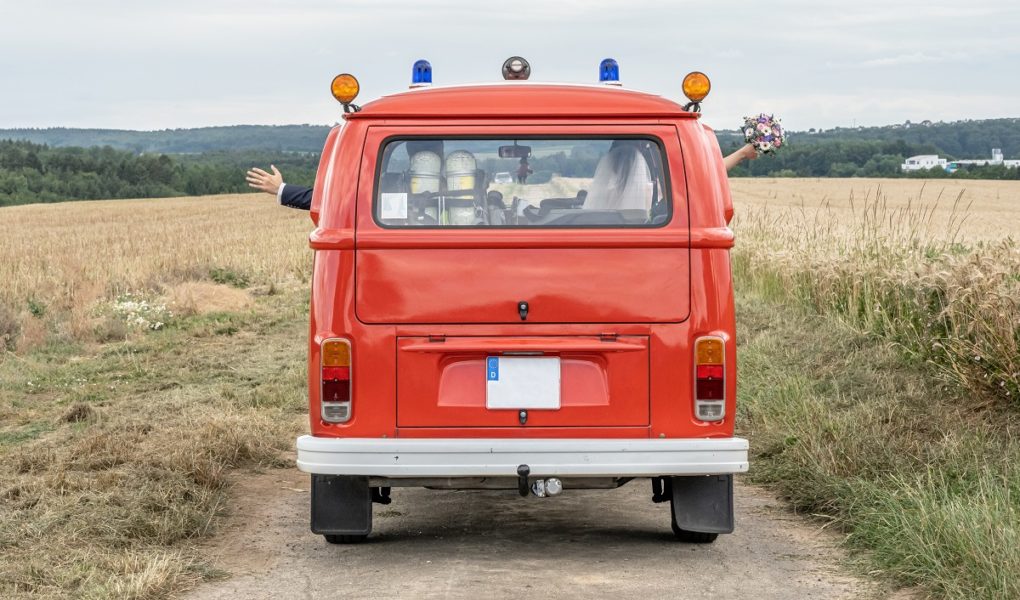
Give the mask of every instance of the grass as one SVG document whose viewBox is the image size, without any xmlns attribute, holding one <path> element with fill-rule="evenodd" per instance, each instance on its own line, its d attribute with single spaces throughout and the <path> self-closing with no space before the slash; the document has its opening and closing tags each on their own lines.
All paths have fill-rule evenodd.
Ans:
<svg viewBox="0 0 1020 600">
<path fill-rule="evenodd" d="M 1010 237 L 998 241 L 974 239 L 964 225 L 970 216 L 981 213 L 966 201 L 964 191 L 952 199 L 935 199 L 931 205 L 893 206 L 879 187 L 843 210 L 752 207 L 743 209 L 735 226 L 741 241 L 734 258 L 734 276 L 764 294 L 798 301 L 898 345 L 915 359 L 931 366 L 930 374 L 968 390 L 1020 407 L 1020 245 Z M 951 208 L 939 210 L 939 200 Z M 1015 197 L 1020 201 L 1020 185 Z"/>
<path fill-rule="evenodd" d="M 742 206 L 738 195 L 738 249 L 734 255 L 740 339 L 739 424 L 752 441 L 752 480 L 778 488 L 798 509 L 826 517 L 846 532 L 848 545 L 860 549 L 861 568 L 900 584 L 917 585 L 936 598 L 1020 598 L 1020 453 L 1017 385 L 1020 368 L 1020 309 L 1016 273 L 1020 271 L 1020 254 L 1012 240 L 984 240 L 965 225 L 970 216 L 982 217 L 981 205 L 967 207 L 965 196 L 949 208 L 891 202 L 874 188 L 864 200 L 852 198 L 843 208 Z"/>
<path fill-rule="evenodd" d="M 846 532 L 849 545 L 866 551 L 857 556 L 863 570 L 903 584 L 924 586 L 933 596 L 964 599 L 1020 597 L 1020 460 L 1020 444 L 1015 437 L 1020 420 L 1012 409 L 976 410 L 973 397 L 962 390 L 935 385 L 920 364 L 905 362 L 900 350 L 823 317 L 788 307 L 782 308 L 749 290 L 738 296 L 738 317 L 740 326 L 738 424 L 752 442 L 751 480 L 777 489 L 802 512 L 825 516 Z"/>
<path fill-rule="evenodd" d="M 282 466 L 306 415 L 304 329 L 307 295 L 296 291 L 261 299 L 247 312 L 198 314 L 180 319 L 169 329 L 133 335 L 124 341 L 97 346 L 53 344 L 22 356 L 10 357 L 0 365 L 0 550 L 0 596 L 149 598 L 163 596 L 203 577 L 205 567 L 192 541 L 211 531 L 224 507 L 226 474 L 238 466 Z"/>
</svg>

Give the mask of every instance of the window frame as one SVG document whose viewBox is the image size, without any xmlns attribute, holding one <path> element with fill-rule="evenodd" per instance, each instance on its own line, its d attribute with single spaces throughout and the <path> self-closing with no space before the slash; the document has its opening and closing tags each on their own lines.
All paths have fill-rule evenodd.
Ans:
<svg viewBox="0 0 1020 600">
<path fill-rule="evenodd" d="M 422 135 L 408 134 L 394 134 L 382 139 L 376 151 L 376 163 L 372 189 L 371 217 L 376 226 L 388 230 L 433 231 L 470 230 L 519 230 L 532 231 L 555 230 L 644 230 L 665 228 L 671 224 L 674 218 L 674 198 L 672 188 L 669 157 L 663 139 L 654 134 L 600 133 L 582 134 L 518 134 L 497 132 L 489 134 L 426 134 Z M 663 189 L 662 197 L 667 201 L 666 219 L 659 223 L 610 225 L 598 224 L 564 225 L 435 225 L 395 225 L 383 223 L 379 216 L 379 206 L 381 199 L 380 184 L 383 171 L 384 152 L 390 144 L 409 141 L 439 140 L 444 141 L 469 140 L 501 140 L 499 139 L 556 141 L 561 140 L 644 140 L 654 143 L 660 154 Z"/>
</svg>

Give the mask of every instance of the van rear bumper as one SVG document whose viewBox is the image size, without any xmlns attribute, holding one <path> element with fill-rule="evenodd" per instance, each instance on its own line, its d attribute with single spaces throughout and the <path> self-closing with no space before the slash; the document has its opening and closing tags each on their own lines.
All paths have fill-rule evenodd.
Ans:
<svg viewBox="0 0 1020 600">
<path fill-rule="evenodd" d="M 679 475 L 716 475 L 748 471 L 748 441 L 742 438 L 690 439 L 469 439 L 322 438 L 305 435 L 297 439 L 297 465 L 300 470 L 311 474 L 393 477 L 464 477 L 517 476 L 518 465 L 529 465 L 531 476 L 639 477 Z"/>
</svg>

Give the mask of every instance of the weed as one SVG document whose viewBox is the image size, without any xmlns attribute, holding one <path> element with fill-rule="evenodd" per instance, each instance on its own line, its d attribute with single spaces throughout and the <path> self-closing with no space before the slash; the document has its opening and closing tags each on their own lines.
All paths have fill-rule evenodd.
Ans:
<svg viewBox="0 0 1020 600">
<path fill-rule="evenodd" d="M 15 312 L 0 301 L 0 354 L 8 350 L 13 351 L 19 334 L 21 330 L 20 323 Z"/>
<path fill-rule="evenodd" d="M 27 307 L 32 317 L 41 318 L 46 315 L 46 305 L 32 297 L 27 300 Z"/>
<path fill-rule="evenodd" d="M 248 288 L 251 282 L 250 277 L 246 274 L 237 270 L 225 267 L 212 267 L 209 272 L 209 276 L 211 280 L 217 283 L 238 288 Z"/>
</svg>

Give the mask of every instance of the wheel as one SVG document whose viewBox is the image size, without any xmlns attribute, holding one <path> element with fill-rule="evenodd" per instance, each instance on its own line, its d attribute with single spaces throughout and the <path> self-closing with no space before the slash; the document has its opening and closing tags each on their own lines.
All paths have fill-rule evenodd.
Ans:
<svg viewBox="0 0 1020 600">
<path fill-rule="evenodd" d="M 672 530 L 677 540 L 684 543 L 705 544 L 714 542 L 717 538 L 719 534 L 717 533 L 697 532 L 685 530 L 678 527 L 674 520 L 671 524 Z"/>
<path fill-rule="evenodd" d="M 323 536 L 328 543 L 333 544 L 358 544 L 363 542 L 367 539 L 367 535 L 356 535 L 334 534 L 325 534 Z"/>
</svg>

